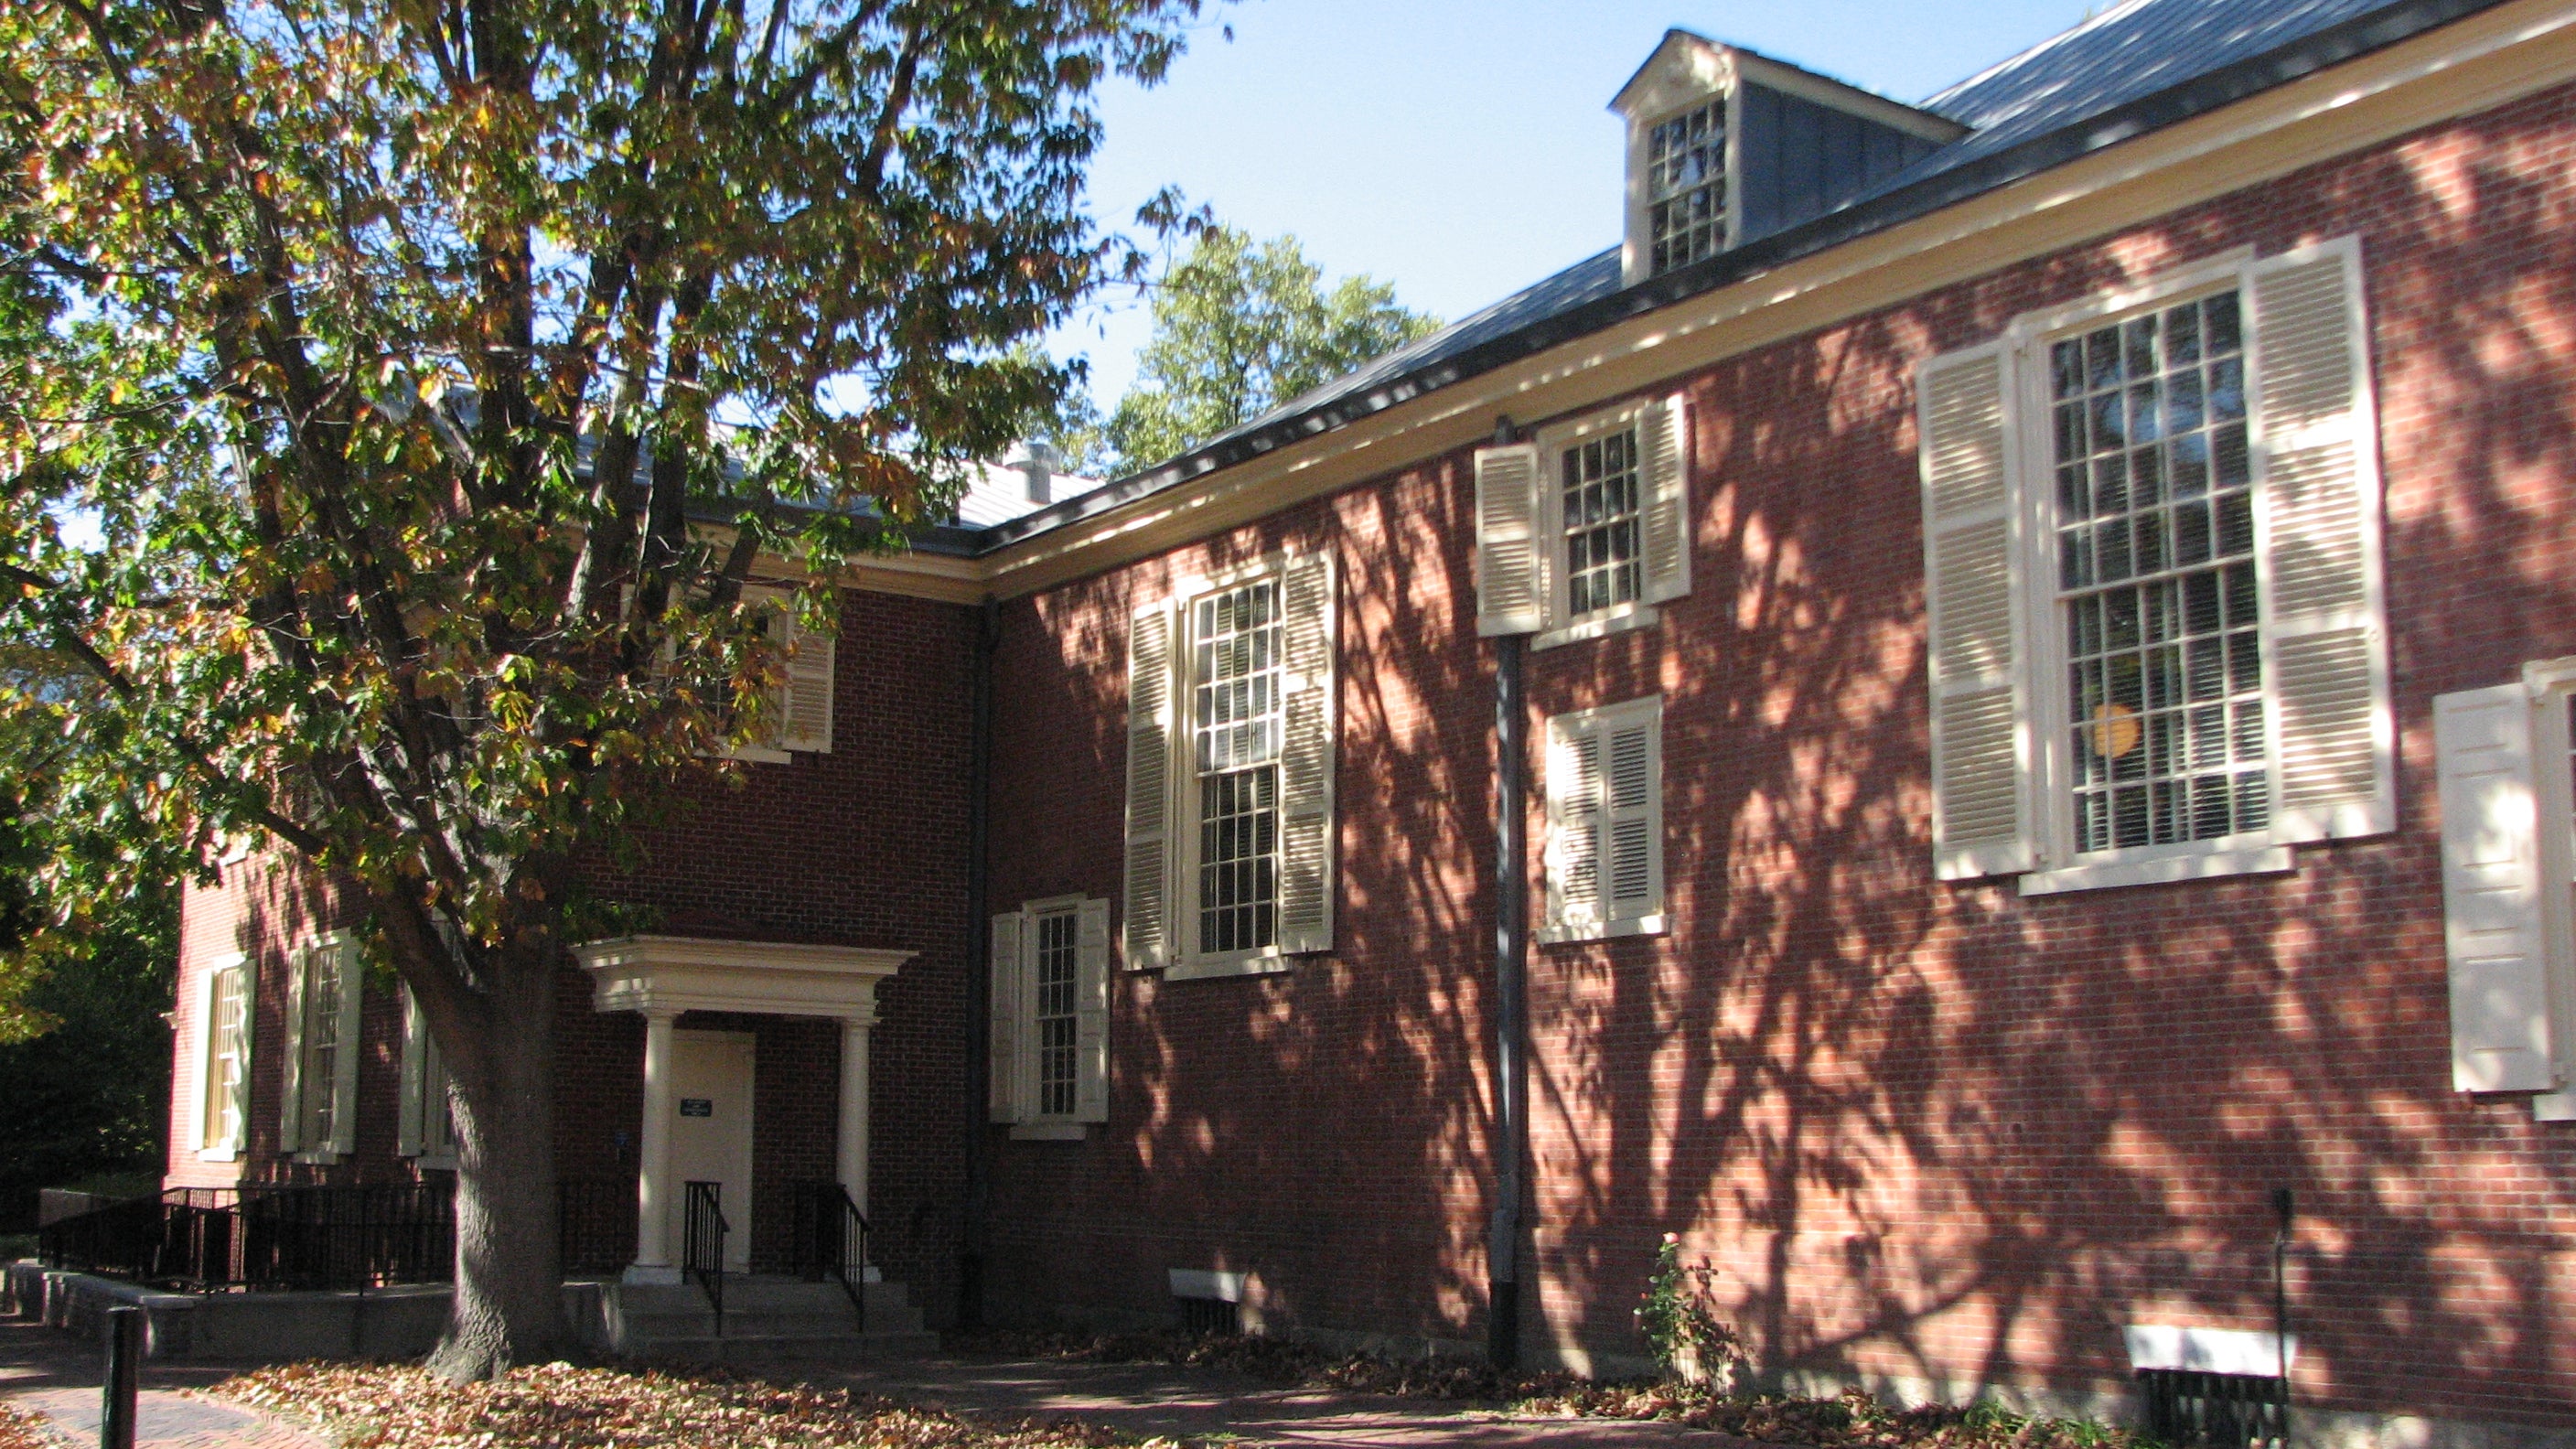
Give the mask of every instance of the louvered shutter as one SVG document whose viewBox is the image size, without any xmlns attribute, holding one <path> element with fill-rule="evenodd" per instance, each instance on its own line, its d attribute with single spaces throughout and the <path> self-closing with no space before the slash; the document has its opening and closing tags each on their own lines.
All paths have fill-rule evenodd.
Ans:
<svg viewBox="0 0 2576 1449">
<path fill-rule="evenodd" d="M 1080 906 L 1077 927 L 1076 1059 L 1077 1063 L 1076 1118 L 1084 1122 L 1108 1122 L 1109 910 L 1106 900 L 1085 900 Z"/>
<path fill-rule="evenodd" d="M 1520 444 L 1479 450 L 1475 456 L 1478 633 L 1483 636 L 1527 634 L 1543 629 L 1549 592 L 1546 550 L 1541 534 L 1542 510 L 1540 456 L 1536 445 Z"/>
<path fill-rule="evenodd" d="M 304 1119 L 305 1051 L 311 977 L 314 969 L 314 952 L 320 948 L 303 948 L 289 954 L 280 1104 L 279 1151 L 289 1153 L 301 1150 Z M 329 1090 L 328 1084 L 311 1084 L 320 1090 Z M 245 1021 L 251 1010 L 246 1002 Z"/>
<path fill-rule="evenodd" d="M 990 1093 L 989 1119 L 997 1123 L 1015 1123 L 1021 1119 L 1019 1092 L 1023 1003 L 1023 916 L 1017 911 L 992 916 L 990 948 L 990 1029 L 988 1045 Z"/>
<path fill-rule="evenodd" d="M 427 1092 L 426 1023 L 408 987 L 400 991 L 402 1039 L 398 1117 L 397 1154 L 412 1157 L 422 1155 Z"/>
<path fill-rule="evenodd" d="M 226 1146 L 236 1153 L 248 1150 L 251 1132 L 251 1111 L 252 1071 L 255 1058 L 257 975 L 251 964 L 246 961 L 238 968 L 241 1003 L 237 1051 L 239 1066 L 232 1084 L 231 1134 Z"/>
<path fill-rule="evenodd" d="M 1686 398 L 1679 394 L 1647 407 L 1639 418 L 1640 452 L 1644 470 L 1644 597 L 1651 603 L 1687 596 L 1691 587 L 1691 517 L 1688 492 L 1690 443 Z"/>
<path fill-rule="evenodd" d="M 2308 840 L 2376 834 L 2395 828 L 2394 744 L 2381 590 L 2380 487 L 2358 246 L 2348 240 L 2257 264 L 2247 270 L 2258 447 L 2266 659 L 2279 764 L 2275 839 Z"/>
<path fill-rule="evenodd" d="M 1601 865 L 1602 790 L 1600 738 L 1589 719 L 1551 719 L 1547 778 L 1548 840 L 1543 858 L 1547 879 L 1549 921 L 1561 929 L 1577 932 L 1597 925 L 1602 918 Z"/>
<path fill-rule="evenodd" d="M 1173 687 L 1175 613 L 1169 602 L 1138 611 L 1132 620 L 1130 649 L 1124 935 L 1124 964 L 1131 970 L 1161 969 L 1170 962 L 1170 854 L 1171 772 L 1176 704 Z"/>
<path fill-rule="evenodd" d="M 1335 688 L 1336 602 L 1331 558 L 1314 556 L 1291 559 L 1282 582 L 1283 675 L 1280 820 L 1282 861 L 1279 904 L 1279 946 L 1286 955 L 1332 950 L 1335 885 Z"/>
<path fill-rule="evenodd" d="M 331 1140 L 326 1144 L 315 1144 L 338 1154 L 352 1153 L 356 1147 L 357 1089 L 361 1055 L 363 967 L 355 944 L 341 943 L 328 947 L 338 958 L 339 999 L 323 1008 L 337 1012 L 337 1025 L 333 1080 L 326 1089 L 333 1093 Z"/>
<path fill-rule="evenodd" d="M 2438 696 L 2434 702 L 2455 1089 L 2468 1092 L 2545 1091 L 2555 1087 L 2540 822 L 2532 774 L 2532 713 L 2526 689 L 2519 684 Z"/>
<path fill-rule="evenodd" d="M 1963 879 L 2027 870 L 2034 863 L 2027 786 L 2026 687 L 2020 676 L 2015 617 L 2018 597 L 2007 370 L 2001 345 L 1989 345 L 1931 358 L 1918 371 L 1931 693 L 1933 818 L 1936 876 Z"/>
<path fill-rule="evenodd" d="M 1634 922 L 1661 912 L 1664 876 L 1661 821 L 1660 709 L 1618 715 L 1601 723 L 1598 730 L 1606 760 L 1601 786 L 1604 798 L 1603 824 L 1602 917 L 1609 922 Z"/>
<path fill-rule="evenodd" d="M 779 715 L 780 749 L 829 753 L 833 739 L 836 634 L 825 630 L 810 630 L 798 625 L 791 614 L 781 612 L 786 638 L 792 650 L 785 666 L 785 695 Z"/>
</svg>

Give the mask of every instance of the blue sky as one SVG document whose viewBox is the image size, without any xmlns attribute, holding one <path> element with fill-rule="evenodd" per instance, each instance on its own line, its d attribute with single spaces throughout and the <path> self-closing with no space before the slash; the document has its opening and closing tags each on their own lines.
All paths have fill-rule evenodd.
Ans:
<svg viewBox="0 0 2576 1449">
<path fill-rule="evenodd" d="M 1617 240 L 1621 132 L 1605 105 L 1670 27 L 1693 29 L 1909 102 L 1919 99 L 2085 19 L 2089 0 L 1913 0 L 1827 0 L 1763 4 L 1727 0 L 1248 0 L 1214 7 L 1164 85 L 1149 92 L 1123 85 L 1105 97 L 1106 142 L 1092 173 L 1096 215 L 1122 225 L 1141 201 L 1166 183 L 1258 237 L 1293 231 L 1330 277 L 1361 271 L 1393 283 L 1405 304 L 1454 320 Z M 1111 298 L 1049 339 L 1058 356 L 1088 355 L 1100 404 L 1111 407 L 1133 375 L 1133 358 L 1150 325 L 1130 291 Z"/>
</svg>

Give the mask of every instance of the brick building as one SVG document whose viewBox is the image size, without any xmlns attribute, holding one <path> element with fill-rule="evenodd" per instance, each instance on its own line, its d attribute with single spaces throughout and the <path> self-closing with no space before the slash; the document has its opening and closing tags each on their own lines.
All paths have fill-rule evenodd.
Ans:
<svg viewBox="0 0 2576 1449">
<path fill-rule="evenodd" d="M 2576 1424 L 2574 1310 L 2576 880 L 2576 4 L 2553 0 L 2134 0 L 1913 108 L 1678 31 L 1622 91 L 1630 202 L 1619 246 L 1165 466 L 851 570 L 837 645 L 804 655 L 821 718 L 653 847 L 620 892 L 661 914 L 650 941 L 602 944 L 565 975 L 560 1144 L 569 1176 L 648 1177 L 647 1038 L 748 1041 L 750 1265 L 784 1253 L 781 1184 L 836 1173 L 862 1191 L 886 1268 L 940 1314 L 1162 1321 L 1187 1299 L 1271 1330 L 1620 1370 L 1644 1355 L 1629 1310 L 1662 1234 L 1707 1257 L 1760 1370 L 1788 1380 L 2117 1410 L 2139 1365 L 2270 1372 L 2279 1209 L 2302 1423 L 2332 1439 L 2504 1443 Z M 245 863 L 187 905 L 171 1183 L 435 1172 L 434 1064 L 393 1001 L 334 985 L 331 895 Z M 849 986 L 728 997 L 726 976 Z"/>
</svg>

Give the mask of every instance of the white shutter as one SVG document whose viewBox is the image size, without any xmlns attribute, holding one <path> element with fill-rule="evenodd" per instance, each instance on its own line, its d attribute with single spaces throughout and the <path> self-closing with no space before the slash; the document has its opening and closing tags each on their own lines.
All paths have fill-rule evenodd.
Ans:
<svg viewBox="0 0 2576 1449">
<path fill-rule="evenodd" d="M 335 952 L 338 960 L 339 1001 L 323 1006 L 338 1015 L 333 1081 L 326 1086 L 333 1094 L 331 1141 L 317 1145 L 338 1154 L 351 1154 L 356 1148 L 357 1091 L 362 1048 L 360 1037 L 362 1025 L 362 963 L 356 945 L 344 942 L 328 948 Z"/>
<path fill-rule="evenodd" d="M 1606 758 L 1601 785 L 1604 797 L 1603 823 L 1602 914 L 1607 922 L 1637 922 L 1662 912 L 1664 876 L 1661 819 L 1660 706 L 1638 711 L 1623 710 L 1601 722 L 1598 732 Z"/>
<path fill-rule="evenodd" d="M 1018 911 L 994 915 L 991 920 L 990 965 L 990 1028 L 989 1039 L 990 1121 L 1013 1124 L 1021 1119 L 1019 1091 L 1023 1002 L 1022 975 L 1023 916 Z"/>
<path fill-rule="evenodd" d="M 1076 1030 L 1076 1119 L 1085 1122 L 1108 1122 L 1108 990 L 1109 908 L 1106 900 L 1086 900 L 1080 904 L 1077 927 Z"/>
<path fill-rule="evenodd" d="M 1550 720 L 1547 783 L 1548 841 L 1542 856 L 1547 879 L 1548 922 L 1561 930 L 1579 932 L 1598 925 L 1602 918 L 1601 865 L 1602 788 L 1600 739 L 1591 719 L 1559 716 Z"/>
<path fill-rule="evenodd" d="M 426 1024 L 408 986 L 400 991 L 402 1035 L 397 1141 L 398 1156 L 415 1157 L 423 1154 L 427 1085 Z"/>
<path fill-rule="evenodd" d="M 1282 862 L 1278 922 L 1280 950 L 1288 955 L 1332 950 L 1335 885 L 1336 605 L 1334 570 L 1329 556 L 1293 558 L 1282 581 L 1283 733 L 1280 763 L 1280 819 Z"/>
<path fill-rule="evenodd" d="M 2019 578 L 2005 352 L 1998 344 L 1930 358 L 1918 371 L 1931 696 L 1933 819 L 1936 874 L 1940 879 L 1965 879 L 2027 870 L 2033 863 L 2028 783 L 2027 705 L 2016 631 Z"/>
<path fill-rule="evenodd" d="M 785 638 L 791 649 L 785 667 L 785 695 L 778 717 L 779 747 L 787 750 L 829 753 L 833 739 L 836 634 L 829 631 L 804 629 L 789 614 L 782 612 Z"/>
<path fill-rule="evenodd" d="M 2395 827 L 2394 744 L 2381 584 L 2380 483 L 2358 244 L 2345 240 L 2255 264 L 2245 274 L 2253 379 L 2265 650 L 2280 785 L 2272 834 L 2285 842 L 2385 833 Z"/>
<path fill-rule="evenodd" d="M 1171 772 L 1176 712 L 1173 683 L 1175 614 L 1168 601 L 1137 612 L 1132 621 L 1129 669 L 1128 772 L 1125 867 L 1124 960 L 1130 970 L 1160 969 L 1169 964 L 1171 920 L 1170 857 Z"/>
<path fill-rule="evenodd" d="M 1641 459 L 1644 469 L 1643 551 L 1645 600 L 1658 603 L 1687 595 L 1691 587 L 1692 519 L 1688 494 L 1690 446 L 1686 397 L 1678 394 L 1647 407 L 1638 420 Z"/>
<path fill-rule="evenodd" d="M 241 1011 L 237 1051 L 239 1066 L 232 1085 L 233 1111 L 231 1117 L 232 1131 L 226 1146 L 234 1153 L 248 1151 L 251 1134 L 252 1074 L 256 1048 L 257 992 L 257 975 L 249 961 L 237 968 L 240 973 Z"/>
<path fill-rule="evenodd" d="M 1539 449 L 1533 444 L 1520 444 L 1479 450 L 1475 456 L 1478 633 L 1483 636 L 1527 634 L 1543 629 L 1549 592 L 1546 541 L 1541 536 L 1541 474 Z"/>
<path fill-rule="evenodd" d="M 319 947 L 298 949 L 288 955 L 288 991 L 284 1016 L 285 1032 L 278 1150 L 290 1153 L 302 1148 L 305 1047 L 309 990 L 315 954 Z M 321 1090 L 328 1090 L 328 1084 L 317 1084 Z M 246 1004 L 245 1019 L 250 1015 Z"/>
<path fill-rule="evenodd" d="M 2468 1092 L 2546 1091 L 2555 1087 L 2540 822 L 2532 775 L 2532 712 L 2527 691 L 2519 684 L 2437 696 L 2434 705 L 2455 1089 Z"/>
</svg>

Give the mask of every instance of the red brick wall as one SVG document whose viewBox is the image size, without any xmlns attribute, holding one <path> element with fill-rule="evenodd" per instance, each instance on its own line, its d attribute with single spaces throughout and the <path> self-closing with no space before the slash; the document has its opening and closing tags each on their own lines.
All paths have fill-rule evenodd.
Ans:
<svg viewBox="0 0 2576 1449">
<path fill-rule="evenodd" d="M 2268 1328 L 2271 1189 L 2295 1188 L 2303 1217 L 2292 1269 L 2301 1402 L 2496 1420 L 2576 1420 L 2576 1351 L 2555 1328 L 2576 1306 L 2564 1236 L 2576 1222 L 2574 1127 L 2536 1125 L 2520 1099 L 2470 1100 L 2451 1091 L 2428 702 L 2438 692 L 2511 680 L 2524 660 L 2576 652 L 2576 90 L 2562 90 L 2330 164 L 1692 375 L 1696 591 L 1653 628 L 1531 655 L 1532 740 L 1545 714 L 1662 692 L 1671 934 L 1532 952 L 1536 1348 L 1641 1354 L 1629 1309 L 1663 1231 L 1715 1262 L 1729 1307 L 1766 1364 L 1922 1380 L 2118 1389 L 2128 1377 L 2117 1326 L 2135 1320 Z M 2010 886 L 1931 880 L 1920 528 L 1911 374 L 1925 356 L 1992 337 L 2012 318 L 2246 245 L 2265 253 L 2356 232 L 2364 238 L 2380 385 L 2402 828 L 2387 839 L 2300 849 L 2297 873 L 2022 900 Z M 1471 1339 L 1481 1335 L 1492 922 L 1491 652 L 1471 631 L 1465 453 L 1006 608 L 997 693 L 994 906 L 1070 891 L 1118 899 L 1126 614 L 1187 576 L 1297 541 L 1342 561 L 1339 949 L 1276 977 L 1169 983 L 1122 974 L 1113 1000 L 1113 1120 L 1081 1144 L 996 1142 L 997 1295 L 1003 1307 L 1168 1309 L 1167 1266 L 1252 1269 L 1274 1314 L 1310 1326 Z"/>
<path fill-rule="evenodd" d="M 968 727 L 973 611 L 924 601 L 846 593 L 837 662 L 835 751 L 743 767 L 643 839 L 632 869 L 593 868 L 592 888 L 642 910 L 643 929 L 683 935 L 901 948 L 920 953 L 880 988 L 872 1051 L 871 1207 L 878 1261 L 938 1314 L 950 1306 L 963 1183 Z M 329 1169 L 280 1161 L 275 1150 L 286 948 L 359 918 L 328 891 L 266 866 L 228 869 L 222 889 L 189 891 L 183 910 L 178 1048 L 183 1070 L 193 1051 L 197 985 L 210 958 L 242 949 L 258 960 L 251 1148 L 242 1164 L 199 1163 L 192 1143 L 173 1141 L 171 1185 L 257 1180 L 381 1181 L 413 1172 L 394 1152 L 400 1063 L 398 1002 L 389 984 L 370 979 L 357 1153 Z M 631 1194 L 641 1132 L 641 1018 L 593 1011 L 589 979 L 567 968 L 557 1002 L 557 1134 L 559 1175 L 605 1194 L 606 1236 L 632 1233 L 632 1207 L 616 1200 L 615 1183 Z M 834 1174 L 839 1026 L 826 1020 L 688 1017 L 683 1025 L 730 1024 L 757 1032 L 754 1265 L 786 1267 L 790 1182 Z M 181 1124 L 193 1124 L 189 1080 L 175 1090 Z"/>
</svg>

